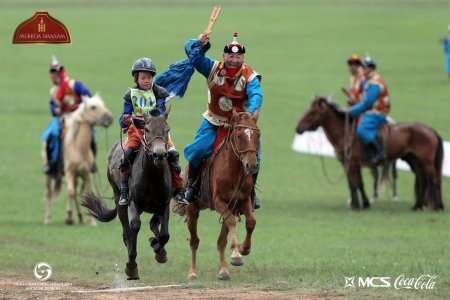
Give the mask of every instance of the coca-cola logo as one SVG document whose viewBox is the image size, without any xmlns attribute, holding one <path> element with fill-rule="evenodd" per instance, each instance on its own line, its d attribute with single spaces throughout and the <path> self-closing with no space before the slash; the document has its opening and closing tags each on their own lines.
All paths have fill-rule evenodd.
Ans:
<svg viewBox="0 0 450 300">
<path fill-rule="evenodd" d="M 436 282 L 437 275 L 424 274 L 416 278 L 413 277 L 411 278 L 406 277 L 403 273 L 401 275 L 397 277 L 394 283 L 395 290 L 396 289 L 434 289 Z"/>
<path fill-rule="evenodd" d="M 373 277 L 345 277 L 345 287 L 349 287 L 354 288 L 358 287 L 361 288 L 386 288 L 393 287 L 396 289 L 404 289 L 427 290 L 434 289 L 436 284 L 437 275 L 424 274 L 417 277 L 408 277 L 404 274 L 400 274 L 395 280 L 393 285 L 391 277 L 383 277 L 379 276 Z"/>
</svg>

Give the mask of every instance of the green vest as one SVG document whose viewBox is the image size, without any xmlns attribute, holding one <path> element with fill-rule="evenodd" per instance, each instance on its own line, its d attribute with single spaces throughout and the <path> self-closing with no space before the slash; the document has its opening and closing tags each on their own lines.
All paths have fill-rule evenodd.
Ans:
<svg viewBox="0 0 450 300">
<path fill-rule="evenodd" d="M 154 94 L 152 89 L 146 91 L 135 88 L 130 88 L 131 93 L 130 95 L 133 107 L 133 111 L 136 117 L 137 116 L 142 116 L 142 114 L 138 112 L 139 108 L 146 112 L 156 109 L 156 98 Z"/>
</svg>

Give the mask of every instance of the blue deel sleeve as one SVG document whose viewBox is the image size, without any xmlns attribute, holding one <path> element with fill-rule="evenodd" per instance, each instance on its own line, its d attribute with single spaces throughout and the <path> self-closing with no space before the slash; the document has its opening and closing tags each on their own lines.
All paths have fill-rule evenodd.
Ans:
<svg viewBox="0 0 450 300">
<path fill-rule="evenodd" d="M 129 126 L 122 122 L 124 121 L 122 120 L 124 115 L 131 115 L 133 111 L 133 107 L 132 104 L 131 99 L 125 96 L 124 99 L 124 106 L 122 115 L 120 116 L 118 120 L 121 127 L 122 128 L 126 128 Z"/>
<path fill-rule="evenodd" d="M 375 103 L 381 91 L 380 87 L 378 85 L 374 84 L 369 84 L 368 88 L 366 92 L 366 95 L 364 100 L 351 107 L 349 114 L 352 116 L 357 117 L 359 116 L 366 111 L 372 108 L 372 107 Z"/>
<path fill-rule="evenodd" d="M 205 53 L 210 49 L 210 43 L 202 47 L 201 43 L 197 40 L 191 39 L 186 42 L 185 47 L 185 51 L 187 55 L 191 60 L 196 70 L 200 73 L 205 77 L 208 78 L 213 66 L 215 61 L 209 57 Z"/>
<path fill-rule="evenodd" d="M 246 89 L 246 93 L 249 100 L 248 101 L 248 107 L 246 111 L 252 113 L 253 113 L 261 108 L 262 104 L 263 95 L 259 80 L 256 76 L 255 78 L 251 80 Z"/>
<path fill-rule="evenodd" d="M 74 90 L 77 95 L 81 96 L 85 96 L 92 97 L 92 96 L 90 92 L 81 82 L 77 81 L 76 81 L 74 86 Z"/>
</svg>

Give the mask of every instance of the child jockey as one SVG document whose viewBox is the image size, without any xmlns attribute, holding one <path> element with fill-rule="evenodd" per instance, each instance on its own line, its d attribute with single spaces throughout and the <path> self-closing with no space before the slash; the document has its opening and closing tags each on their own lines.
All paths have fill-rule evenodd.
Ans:
<svg viewBox="0 0 450 300">
<path fill-rule="evenodd" d="M 120 187 L 121 194 L 119 201 L 119 205 L 127 205 L 129 201 L 128 196 L 128 182 L 136 152 L 140 145 L 144 137 L 144 129 L 145 123 L 142 117 L 142 110 L 146 113 L 152 110 L 157 109 L 162 115 L 165 111 L 165 100 L 169 95 L 166 89 L 153 83 L 153 79 L 156 74 L 156 68 L 153 62 L 150 58 L 140 58 L 133 63 L 131 71 L 136 86 L 127 90 L 124 97 L 124 107 L 122 115 L 119 118 L 119 123 L 122 129 L 127 129 L 128 137 L 127 141 L 125 145 L 124 157 L 119 167 L 122 174 L 122 179 Z M 169 136 L 168 145 L 168 160 L 171 170 L 173 190 L 173 197 L 179 202 L 183 203 L 184 192 L 183 183 L 180 176 L 181 170 L 179 163 L 179 154 Z M 136 100 L 144 98 L 145 102 Z M 134 126 L 130 126 L 133 122 Z"/>
</svg>

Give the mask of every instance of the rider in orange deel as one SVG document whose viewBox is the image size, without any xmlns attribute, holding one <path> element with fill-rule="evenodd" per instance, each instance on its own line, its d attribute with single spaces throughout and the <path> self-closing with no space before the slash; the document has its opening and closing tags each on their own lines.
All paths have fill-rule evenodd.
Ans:
<svg viewBox="0 0 450 300">
<path fill-rule="evenodd" d="M 363 64 L 364 75 L 366 81 L 364 87 L 363 100 L 350 108 L 349 114 L 354 117 L 360 117 L 360 122 L 357 128 L 357 134 L 364 145 L 365 153 L 370 155 L 370 158 L 366 159 L 366 161 L 373 164 L 377 164 L 385 159 L 384 147 L 382 141 L 377 139 L 377 133 L 380 127 L 387 123 L 387 116 L 390 111 L 389 93 L 385 82 L 377 72 L 376 69 L 376 62 L 370 57 L 365 57 Z"/>
<path fill-rule="evenodd" d="M 263 96 L 260 84 L 261 76 L 244 62 L 245 47 L 237 41 L 237 33 L 235 33 L 233 41 L 224 46 L 223 61 L 216 61 L 204 54 L 210 49 L 209 36 L 203 33 L 196 39 L 188 40 L 185 45 L 185 50 L 188 56 L 194 53 L 201 54 L 194 61 L 194 68 L 207 79 L 208 89 L 208 107 L 192 144 L 187 145 L 184 151 L 185 156 L 189 163 L 189 167 L 185 197 L 186 202 L 194 202 L 198 192 L 197 181 L 203 160 L 212 153 L 212 149 L 219 127 L 228 124 L 232 116 L 233 109 L 237 112 L 245 112 L 253 114 L 260 110 L 262 103 Z M 260 207 L 259 200 L 255 194 L 254 201 L 255 209 Z M 255 184 L 258 172 L 252 176 Z M 260 160 L 260 147 L 258 153 L 258 164 Z"/>
<path fill-rule="evenodd" d="M 64 66 L 57 60 L 55 56 L 52 56 L 52 62 L 49 69 L 49 74 L 53 85 L 50 91 L 50 109 L 51 113 L 54 118 L 44 133 L 42 139 L 45 144 L 47 156 L 44 160 L 44 173 L 51 175 L 55 175 L 57 171 L 57 166 L 60 159 L 61 147 L 60 141 L 64 122 L 61 117 L 66 113 L 70 113 L 76 110 L 82 102 L 81 96 L 91 97 L 90 91 L 80 82 L 66 75 Z M 96 153 L 95 132 L 92 130 L 91 149 L 95 157 Z M 94 174 L 97 170 L 95 162 L 91 170 Z"/>
<path fill-rule="evenodd" d="M 123 112 L 119 119 L 119 124 L 123 129 L 127 129 L 128 137 L 127 141 L 125 145 L 124 157 L 119 167 L 122 174 L 122 179 L 120 187 L 121 194 L 119 201 L 119 205 L 127 205 L 129 188 L 128 183 L 134 158 L 144 136 L 144 132 L 145 122 L 141 113 L 148 113 L 153 110 L 158 110 L 162 115 L 166 109 L 165 102 L 169 94 L 166 89 L 153 83 L 153 79 L 156 74 L 156 69 L 155 65 L 151 59 L 145 57 L 137 60 L 133 63 L 131 71 L 136 86 L 127 90 L 124 96 L 124 105 Z M 181 170 L 179 163 L 179 154 L 169 136 L 168 145 L 168 160 L 171 170 L 173 193 L 173 197 L 179 202 L 184 204 L 183 197 L 185 192 L 182 180 L 180 176 Z"/>
<path fill-rule="evenodd" d="M 361 58 L 354 54 L 347 61 L 348 68 L 351 75 L 350 82 L 350 86 L 348 90 L 343 88 L 344 93 L 348 96 L 348 103 L 350 106 L 354 105 L 362 100 L 361 98 L 363 92 L 364 78 Z"/>
</svg>

